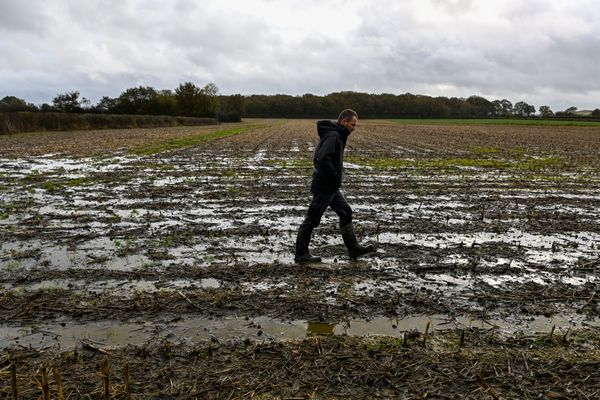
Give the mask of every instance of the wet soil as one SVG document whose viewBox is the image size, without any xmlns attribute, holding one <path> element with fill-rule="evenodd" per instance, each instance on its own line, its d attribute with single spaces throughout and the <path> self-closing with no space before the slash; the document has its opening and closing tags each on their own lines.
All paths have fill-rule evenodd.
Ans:
<svg viewBox="0 0 600 400">
<path fill-rule="evenodd" d="M 84 341 L 84 347 L 48 357 L 48 353 L 25 348 L 13 351 L 11 355 L 21 382 L 28 378 L 27 365 L 39 365 L 38 378 L 45 371 L 49 378 L 49 393 L 55 396 L 59 389 L 55 378 L 60 375 L 62 392 L 72 398 L 103 398 L 105 383 L 113 399 L 125 399 L 129 393 L 138 398 L 182 399 L 207 398 L 275 398 L 298 399 L 323 398 L 337 399 L 358 398 L 429 398 L 440 399 L 467 398 L 471 399 L 596 398 L 600 387 L 597 370 L 600 365 L 599 349 L 588 344 L 598 340 L 597 332 L 580 332 L 578 336 L 563 339 L 563 335 L 520 336 L 503 340 L 488 331 L 472 329 L 466 331 L 431 334 L 412 332 L 401 339 L 381 336 L 363 339 L 349 336 L 319 336 L 291 342 L 242 340 L 223 342 L 216 339 L 193 345 L 178 343 L 166 338 L 149 342 L 141 346 L 129 346 L 110 351 Z M 23 396 L 33 399 L 42 391 L 30 384 L 19 387 Z M 8 363 L 5 355 L 0 361 Z"/>
<path fill-rule="evenodd" d="M 21 393 L 42 393 L 30 383 L 42 364 L 60 368 L 72 396 L 99 395 L 98 365 L 107 350 L 116 371 L 127 362 L 135 372 L 133 392 L 155 398 L 242 398 L 255 396 L 290 398 L 406 397 L 463 398 L 595 397 L 600 389 L 599 378 L 590 372 L 598 366 L 600 238 L 600 129 L 567 127 L 469 126 L 404 126 L 394 122 L 364 121 L 348 141 L 343 191 L 352 207 L 359 239 L 377 244 L 377 252 L 357 261 L 349 260 L 339 235 L 335 214 L 327 212 L 312 241 L 312 250 L 325 258 L 321 264 L 298 265 L 293 262 L 294 234 L 308 207 L 312 151 L 317 140 L 313 121 L 264 121 L 241 134 L 149 156 L 133 156 L 134 150 L 182 135 L 197 135 L 214 128 L 181 128 L 96 134 L 89 132 L 0 136 L 0 341 L 2 356 L 0 394 L 10 394 L 9 358 L 14 359 Z M 336 328 L 334 336 L 313 336 L 316 322 Z M 126 398 L 120 371 L 111 391 L 116 398 Z"/>
</svg>

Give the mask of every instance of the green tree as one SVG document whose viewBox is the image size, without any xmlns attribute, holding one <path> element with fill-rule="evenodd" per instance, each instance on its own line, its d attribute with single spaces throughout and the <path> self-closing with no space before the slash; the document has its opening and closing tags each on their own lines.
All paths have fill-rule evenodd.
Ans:
<svg viewBox="0 0 600 400">
<path fill-rule="evenodd" d="M 597 108 L 593 110 L 591 114 L 594 117 L 600 117 L 600 109 Z"/>
<path fill-rule="evenodd" d="M 549 106 L 545 105 L 539 107 L 539 112 L 541 117 L 550 117 L 554 116 L 554 112 L 551 110 Z"/>
<path fill-rule="evenodd" d="M 179 85 L 179 87 L 175 89 L 175 97 L 177 104 L 177 111 L 179 115 L 188 116 L 194 116 L 196 106 L 195 105 L 201 89 L 191 82 L 186 82 Z"/>
<path fill-rule="evenodd" d="M 530 105 L 523 101 L 516 102 L 513 108 L 513 113 L 518 116 L 529 116 L 535 112 L 535 107 L 531 105 Z"/>
<path fill-rule="evenodd" d="M 563 112 L 567 115 L 575 115 L 575 114 L 578 109 L 577 107 L 573 106 L 572 106 L 568 108 Z"/>
<path fill-rule="evenodd" d="M 219 106 L 218 94 L 218 90 L 217 86 L 213 83 L 209 83 L 201 89 L 197 99 L 196 105 L 197 107 L 195 111 L 198 117 L 215 117 Z"/>
<path fill-rule="evenodd" d="M 53 109 L 60 112 L 64 112 L 73 113 L 82 112 L 89 107 L 90 101 L 83 97 L 80 98 L 80 93 L 77 91 L 73 91 L 71 92 L 66 92 L 62 94 L 59 94 L 53 98 L 52 103 Z"/>
<path fill-rule="evenodd" d="M 494 100 L 492 103 L 494 107 L 493 114 L 494 116 L 501 117 L 509 117 L 512 115 L 513 105 L 510 101 L 506 99 L 501 99 L 503 100 Z"/>
<path fill-rule="evenodd" d="M 36 111 L 39 109 L 35 105 L 28 103 L 24 100 L 13 96 L 7 96 L 0 100 L 0 112 L 9 112 L 32 111 Z"/>
<path fill-rule="evenodd" d="M 218 88 L 214 83 L 209 83 L 201 89 L 192 82 L 185 82 L 175 89 L 175 98 L 177 102 L 177 108 L 179 115 L 198 117 L 215 117 L 219 109 Z"/>
<path fill-rule="evenodd" d="M 119 101 L 115 98 L 111 98 L 107 96 L 103 96 L 99 101 L 93 108 L 94 112 L 103 113 L 109 114 L 110 113 L 115 113 L 118 111 L 118 107 Z"/>
<path fill-rule="evenodd" d="M 178 106 L 177 101 L 174 94 L 171 90 L 161 90 L 158 95 L 155 101 L 156 114 L 161 115 L 169 115 L 173 116 L 178 114 Z"/>
<path fill-rule="evenodd" d="M 244 97 L 238 93 L 234 95 L 226 96 L 221 96 L 219 100 L 220 108 L 219 116 L 219 120 L 225 122 L 240 122 L 245 112 L 245 104 Z"/>
<path fill-rule="evenodd" d="M 495 109 L 494 104 L 483 97 L 475 95 L 472 95 L 465 101 L 473 106 L 474 116 L 479 117 L 488 117 L 493 114 Z"/>
<path fill-rule="evenodd" d="M 146 87 L 140 86 L 136 88 L 130 88 L 124 91 L 118 98 L 117 110 L 119 113 L 130 114 L 156 114 L 156 100 L 159 96 L 157 91 L 151 87 Z"/>
<path fill-rule="evenodd" d="M 463 99 L 455 97 L 443 100 L 450 110 L 448 116 L 452 118 L 458 118 L 467 117 L 471 116 L 471 111 L 472 105 L 468 103 Z"/>
</svg>

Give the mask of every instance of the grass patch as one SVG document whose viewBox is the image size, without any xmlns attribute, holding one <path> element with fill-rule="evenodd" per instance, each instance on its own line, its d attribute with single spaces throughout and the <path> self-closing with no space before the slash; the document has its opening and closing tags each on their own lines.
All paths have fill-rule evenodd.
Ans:
<svg viewBox="0 0 600 400">
<path fill-rule="evenodd" d="M 411 125 L 517 125 L 540 126 L 566 126 L 589 127 L 600 127 L 600 121 L 563 120 L 528 119 L 444 119 L 433 119 L 392 119 L 391 121 L 402 124 Z"/>
<path fill-rule="evenodd" d="M 48 180 L 42 183 L 41 188 L 49 191 L 53 191 L 65 189 L 67 187 L 77 187 L 95 184 L 95 183 L 99 183 L 97 179 L 90 177 L 82 177 L 78 178 L 74 178 L 61 180 Z"/>
<path fill-rule="evenodd" d="M 566 160 L 556 157 L 532 158 L 526 158 L 521 160 L 515 161 L 493 158 L 455 158 L 421 159 L 415 160 L 411 159 L 383 158 L 347 157 L 349 162 L 382 170 L 389 170 L 405 168 L 418 169 L 433 169 L 450 170 L 462 168 L 497 169 L 498 170 L 532 170 L 561 169 L 566 166 Z"/>
<path fill-rule="evenodd" d="M 369 158 L 349 157 L 348 161 L 353 163 L 378 169 L 386 170 L 403 168 L 432 169 L 453 169 L 463 167 L 486 168 L 505 169 L 510 168 L 512 164 L 507 161 L 492 159 L 470 158 L 425 159 L 417 160 L 389 158 Z"/>
<path fill-rule="evenodd" d="M 54 191 L 63 188 L 63 184 L 62 186 L 60 183 L 53 181 L 46 181 L 41 185 L 42 189 L 49 191 Z"/>
<path fill-rule="evenodd" d="M 516 164 L 516 169 L 529 170 L 539 170 L 560 168 L 564 167 L 566 163 L 563 159 L 556 157 L 546 157 L 542 158 L 531 158 L 520 162 Z"/>
<path fill-rule="evenodd" d="M 20 268 L 20 265 L 18 261 L 13 261 L 15 260 L 11 261 L 10 261 L 4 265 L 4 270 L 8 272 L 10 272 L 16 270 Z"/>
<path fill-rule="evenodd" d="M 367 166 L 377 169 L 381 169 L 385 170 L 402 168 L 413 167 L 417 165 L 418 161 L 414 160 L 394 158 L 374 158 L 352 157 L 347 157 L 346 160 L 348 162 L 360 165 Z"/>
<path fill-rule="evenodd" d="M 46 173 L 42 174 L 35 171 L 21 179 L 22 183 L 35 186 L 50 191 L 63 189 L 66 187 L 75 187 L 95 184 L 98 183 L 98 179 L 93 177 L 61 178 L 52 177 Z"/>
<path fill-rule="evenodd" d="M 206 133 L 188 137 L 171 139 L 135 150 L 134 153 L 138 155 L 151 155 L 166 151 L 171 151 L 186 147 L 190 147 L 201 143 L 236 135 L 246 132 L 250 130 L 266 126 L 267 125 L 249 125 L 251 126 L 240 127 Z"/>
<path fill-rule="evenodd" d="M 450 158 L 448 159 L 439 159 L 418 161 L 417 166 L 423 168 L 433 168 L 448 169 L 469 167 L 470 168 L 499 169 L 503 170 L 511 167 L 513 165 L 509 162 L 504 160 L 492 159 L 468 158 Z"/>
<path fill-rule="evenodd" d="M 37 183 L 41 182 L 48 178 L 48 174 L 46 173 L 41 173 L 35 170 L 30 173 L 22 178 L 21 177 L 21 181 L 25 184 L 28 184 Z"/>
<path fill-rule="evenodd" d="M 82 178 L 72 178 L 74 179 L 69 179 L 65 182 L 66 186 L 74 187 L 77 186 L 81 186 L 85 184 L 90 184 L 91 182 L 91 180 L 90 179 Z"/>
</svg>

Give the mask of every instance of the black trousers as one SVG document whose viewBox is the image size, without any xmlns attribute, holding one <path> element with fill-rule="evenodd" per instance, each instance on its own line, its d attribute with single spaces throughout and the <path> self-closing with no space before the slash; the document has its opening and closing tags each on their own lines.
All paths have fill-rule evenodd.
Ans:
<svg viewBox="0 0 600 400">
<path fill-rule="evenodd" d="M 329 206 L 338 215 L 340 222 L 340 227 L 352 222 L 352 210 L 345 199 L 341 192 L 338 190 L 333 193 L 315 193 L 308 210 L 306 217 L 300 226 L 300 230 L 310 231 L 317 227 L 320 223 L 322 217 Z"/>
</svg>

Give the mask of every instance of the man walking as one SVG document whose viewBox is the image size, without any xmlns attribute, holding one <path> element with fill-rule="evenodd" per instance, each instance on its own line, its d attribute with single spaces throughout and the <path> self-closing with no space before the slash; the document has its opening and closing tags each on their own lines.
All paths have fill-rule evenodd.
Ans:
<svg viewBox="0 0 600 400">
<path fill-rule="evenodd" d="M 296 243 L 295 262 L 321 262 L 321 257 L 313 256 L 308 249 L 313 230 L 319 225 L 322 216 L 329 206 L 339 216 L 342 237 L 351 259 L 355 259 L 362 255 L 366 254 L 375 250 L 373 245 L 360 246 L 356 238 L 352 221 L 352 211 L 339 189 L 342 183 L 343 161 L 344 151 L 348 137 L 356 127 L 358 119 L 357 113 L 349 108 L 340 113 L 337 122 L 326 120 L 317 122 L 317 130 L 320 138 L 315 150 L 313 159 L 314 167 L 311 189 L 313 196 L 307 215 L 299 228 Z"/>
</svg>

